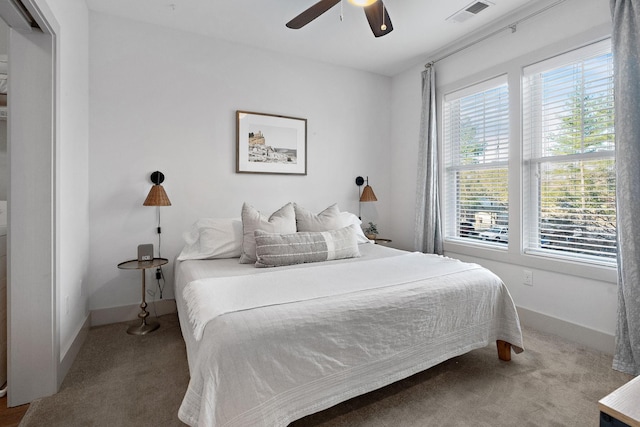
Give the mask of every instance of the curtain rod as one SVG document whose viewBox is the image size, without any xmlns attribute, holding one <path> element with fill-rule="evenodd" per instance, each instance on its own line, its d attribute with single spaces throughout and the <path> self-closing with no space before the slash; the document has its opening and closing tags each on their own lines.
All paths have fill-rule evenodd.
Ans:
<svg viewBox="0 0 640 427">
<path fill-rule="evenodd" d="M 512 33 L 517 32 L 517 25 L 530 19 L 566 1 L 567 0 L 559 0 L 522 18 L 509 25 L 500 28 L 455 50 L 425 64 L 425 68 L 429 68 L 434 64 L 477 44 L 490 38 L 506 30 L 510 29 Z"/>
</svg>

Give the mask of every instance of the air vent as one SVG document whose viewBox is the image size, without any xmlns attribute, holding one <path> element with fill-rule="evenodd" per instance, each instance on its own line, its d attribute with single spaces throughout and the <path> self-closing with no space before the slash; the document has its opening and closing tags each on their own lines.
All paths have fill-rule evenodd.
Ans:
<svg viewBox="0 0 640 427">
<path fill-rule="evenodd" d="M 480 1 L 475 1 L 455 13 L 447 18 L 446 21 L 458 23 L 464 22 L 471 18 L 482 11 L 494 4 L 485 0 Z"/>
<path fill-rule="evenodd" d="M 490 6 L 486 3 L 484 3 L 479 1 L 466 8 L 465 10 L 470 13 L 476 14 Z"/>
</svg>

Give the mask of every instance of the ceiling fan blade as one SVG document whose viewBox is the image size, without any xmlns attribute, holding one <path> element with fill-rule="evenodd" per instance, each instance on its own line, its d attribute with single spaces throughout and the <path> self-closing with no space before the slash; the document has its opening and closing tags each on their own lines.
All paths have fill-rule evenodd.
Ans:
<svg viewBox="0 0 640 427">
<path fill-rule="evenodd" d="M 372 31 L 376 38 L 387 34 L 393 30 L 393 26 L 392 24 L 386 8 L 381 0 L 379 0 L 369 6 L 364 7 L 364 11 Z"/>
<path fill-rule="evenodd" d="M 293 29 L 299 29 L 306 25 L 321 15 L 340 2 L 342 0 L 321 0 L 315 4 L 307 9 L 287 23 L 286 26 Z"/>
</svg>

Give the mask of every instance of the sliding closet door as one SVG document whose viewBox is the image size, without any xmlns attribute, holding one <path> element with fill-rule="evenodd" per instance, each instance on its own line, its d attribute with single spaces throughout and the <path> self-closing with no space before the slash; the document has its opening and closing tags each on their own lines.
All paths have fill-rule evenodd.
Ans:
<svg viewBox="0 0 640 427">
<path fill-rule="evenodd" d="M 54 97 L 53 37 L 38 30 L 23 32 L 12 29 L 10 33 L 9 94 L 8 148 L 10 176 L 9 204 L 8 275 L 9 325 L 8 396 L 11 407 L 57 392 L 58 354 L 55 279 L 55 263 L 54 166 L 55 162 Z"/>
</svg>

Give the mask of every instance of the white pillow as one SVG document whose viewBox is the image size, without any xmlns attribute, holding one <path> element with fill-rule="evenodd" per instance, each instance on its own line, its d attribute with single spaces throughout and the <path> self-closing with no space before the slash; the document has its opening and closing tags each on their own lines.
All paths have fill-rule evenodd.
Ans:
<svg viewBox="0 0 640 427">
<path fill-rule="evenodd" d="M 297 227 L 297 232 L 318 232 L 323 231 L 336 230 L 343 227 L 343 222 L 340 217 L 340 211 L 337 204 L 334 204 L 328 207 L 317 215 L 302 207 L 294 203 L 294 207 Z"/>
<path fill-rule="evenodd" d="M 186 244 L 177 259 L 179 260 L 198 259 L 234 258 L 241 256 L 242 242 L 242 222 L 240 218 L 201 218 L 194 223 L 190 231 L 183 234 L 183 238 Z"/>
<path fill-rule="evenodd" d="M 256 250 L 257 259 L 255 267 L 272 267 L 326 261 L 349 258 L 360 257 L 356 236 L 357 226 L 353 225 L 335 230 L 316 232 L 300 232 L 289 234 L 268 233 L 260 230 L 255 230 Z"/>
<path fill-rule="evenodd" d="M 365 243 L 372 243 L 365 235 L 361 227 L 362 222 L 356 215 L 349 212 L 340 212 L 340 218 L 342 222 L 342 227 L 347 226 L 353 224 L 356 226 L 356 236 L 358 244 Z"/>
<path fill-rule="evenodd" d="M 241 215 L 243 232 L 242 247 L 242 251 L 239 262 L 244 264 L 256 262 L 256 244 L 254 234 L 255 230 L 262 230 L 271 233 L 294 233 L 297 231 L 296 227 L 294 207 L 292 203 L 288 203 L 267 218 L 252 206 L 244 202 Z"/>
</svg>

